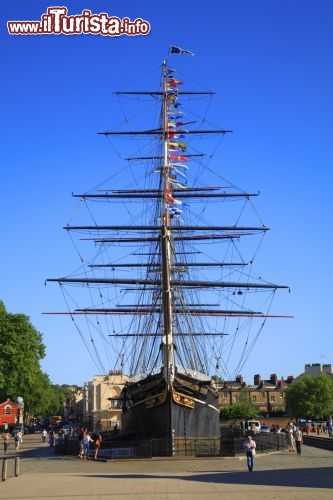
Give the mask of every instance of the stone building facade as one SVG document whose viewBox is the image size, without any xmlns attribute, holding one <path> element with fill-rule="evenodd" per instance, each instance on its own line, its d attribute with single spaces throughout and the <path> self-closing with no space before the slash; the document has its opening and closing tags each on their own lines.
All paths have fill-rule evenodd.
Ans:
<svg viewBox="0 0 333 500">
<path fill-rule="evenodd" d="M 240 400 L 240 392 L 244 387 L 248 391 L 249 397 L 253 404 L 260 414 L 264 414 L 266 416 L 283 414 L 286 410 L 285 390 L 292 381 L 294 377 L 290 376 L 285 380 L 278 380 L 277 375 L 275 374 L 271 374 L 268 380 L 263 379 L 259 374 L 255 374 L 253 384 L 247 385 L 240 374 L 234 381 L 225 381 L 219 385 L 219 402 L 220 408 L 226 407 Z"/>
<path fill-rule="evenodd" d="M 121 427 L 121 408 L 119 398 L 122 389 L 128 377 L 120 370 L 112 370 L 106 375 L 97 375 L 90 381 L 85 383 L 83 387 L 75 392 L 69 405 L 68 412 L 75 421 L 80 422 L 82 426 L 86 426 L 90 431 L 103 431 Z"/>
<path fill-rule="evenodd" d="M 292 381 L 297 379 L 305 375 L 319 376 L 323 374 L 327 375 L 333 378 L 333 370 L 331 364 L 325 364 L 316 363 L 312 364 L 306 364 L 303 372 L 298 377 L 289 376 L 285 379 L 278 379 L 277 374 L 271 374 L 269 379 L 265 380 L 258 374 L 254 375 L 253 384 L 247 385 L 244 381 L 242 376 L 238 375 L 234 381 L 225 381 L 219 385 L 219 400 L 220 408 L 226 407 L 238 401 L 240 397 L 240 390 L 245 387 L 249 393 L 249 397 L 257 411 L 266 417 L 271 416 L 278 416 L 283 415 L 286 411 L 286 402 L 285 391 Z"/>
<path fill-rule="evenodd" d="M 332 379 L 333 377 L 333 372 L 332 365 L 330 364 L 324 364 L 316 363 L 314 364 L 306 364 L 305 367 L 304 372 L 296 378 L 302 377 L 300 376 L 305 375 L 310 375 L 317 376 L 324 375 L 322 374 L 329 375 Z"/>
</svg>

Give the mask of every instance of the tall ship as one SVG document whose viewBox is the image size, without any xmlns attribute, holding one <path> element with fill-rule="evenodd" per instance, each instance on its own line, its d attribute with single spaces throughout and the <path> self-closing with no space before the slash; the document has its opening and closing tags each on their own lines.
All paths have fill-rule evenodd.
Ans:
<svg viewBox="0 0 333 500">
<path fill-rule="evenodd" d="M 90 191 L 73 194 L 87 210 L 89 222 L 70 223 L 65 227 L 80 256 L 80 265 L 72 274 L 47 280 L 59 283 L 67 303 L 67 311 L 90 353 L 106 371 L 111 368 L 120 367 L 127 380 L 118 400 L 123 412 L 119 435 L 129 439 L 164 439 L 169 454 L 173 454 L 176 441 L 200 439 L 218 440 L 220 435 L 218 386 L 220 381 L 240 373 L 268 318 L 279 317 L 271 312 L 272 300 L 278 289 L 288 287 L 267 281 L 255 274 L 254 265 L 257 249 L 268 230 L 254 209 L 253 200 L 258 194 L 244 191 L 226 180 L 222 174 L 221 160 L 215 160 L 217 147 L 223 138 L 233 131 L 209 124 L 206 113 L 214 93 L 203 89 L 187 89 L 186 79 L 174 69 L 174 63 L 194 54 L 189 51 L 171 45 L 160 71 L 160 84 L 153 90 L 131 89 L 114 93 L 120 101 L 124 119 L 117 129 L 102 132 L 118 155 L 119 170 L 111 165 L 109 178 Z M 90 256 L 82 257 L 81 245 L 94 249 Z M 142 108 L 141 112 L 131 111 L 137 106 Z"/>
</svg>

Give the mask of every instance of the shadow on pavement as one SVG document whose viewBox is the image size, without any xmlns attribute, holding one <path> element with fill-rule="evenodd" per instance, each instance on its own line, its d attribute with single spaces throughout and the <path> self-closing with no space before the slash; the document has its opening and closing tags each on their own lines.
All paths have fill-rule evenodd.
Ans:
<svg viewBox="0 0 333 500">
<path fill-rule="evenodd" d="M 39 459 L 52 458 L 56 458 L 54 448 L 47 445 L 44 445 L 46 446 L 36 448 L 32 448 L 25 450 L 21 450 L 19 453 L 20 458 L 34 458 Z"/>
<path fill-rule="evenodd" d="M 185 475 L 134 474 L 86 474 L 80 474 L 85 477 L 87 476 L 97 478 L 114 478 L 139 480 L 152 478 L 153 479 L 161 478 L 176 479 L 182 479 L 186 481 L 193 481 L 222 484 L 229 484 L 279 486 L 311 488 L 322 488 L 333 489 L 333 467 L 327 467 L 325 468 L 309 468 L 285 469 L 247 472 L 249 471 L 233 472 L 222 472 Z"/>
</svg>

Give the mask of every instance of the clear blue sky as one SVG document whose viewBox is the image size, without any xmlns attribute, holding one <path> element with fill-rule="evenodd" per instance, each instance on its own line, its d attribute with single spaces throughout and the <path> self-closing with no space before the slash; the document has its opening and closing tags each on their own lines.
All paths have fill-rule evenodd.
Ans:
<svg viewBox="0 0 333 500">
<path fill-rule="evenodd" d="M 223 144 L 225 176 L 249 192 L 260 189 L 261 195 L 256 202 L 257 209 L 270 229 L 260 254 L 262 273 L 273 281 L 291 286 L 291 293 L 281 293 L 276 301 L 280 313 L 295 315 L 294 319 L 268 323 L 242 373 L 248 383 L 256 372 L 268 379 L 271 372 L 284 377 L 301 373 L 306 363 L 333 363 L 331 282 L 332 278 L 332 186 L 333 2 L 329 0 L 209 0 L 195 3 L 187 0 L 174 4 L 152 1 L 65 1 L 70 15 L 80 14 L 84 8 L 118 17 L 141 18 L 152 24 L 149 36 L 109 37 L 88 35 L 10 36 L 5 23 L 10 20 L 38 20 L 54 2 L 17 0 L 2 4 L 1 13 L 1 195 L 0 296 L 9 312 L 26 314 L 43 336 L 47 354 L 41 365 L 53 383 L 81 383 L 92 378 L 96 371 L 69 319 L 42 315 L 43 311 L 66 310 L 58 286 L 44 286 L 45 279 L 64 275 L 77 266 L 77 258 L 63 227 L 70 219 L 76 204 L 70 193 L 86 191 L 108 176 L 109 166 L 107 143 L 95 132 L 107 129 L 117 121 L 112 104 L 112 92 L 150 73 L 154 76 L 151 87 L 157 87 L 156 72 L 171 43 L 193 51 L 196 57 L 186 59 L 186 72 L 205 87 L 217 91 L 216 104 L 212 111 L 212 121 L 235 131 Z"/>
</svg>

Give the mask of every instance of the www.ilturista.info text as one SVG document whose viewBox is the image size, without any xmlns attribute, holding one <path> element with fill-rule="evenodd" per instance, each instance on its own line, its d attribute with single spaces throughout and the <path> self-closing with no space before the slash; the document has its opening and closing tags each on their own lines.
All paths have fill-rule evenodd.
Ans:
<svg viewBox="0 0 333 500">
<path fill-rule="evenodd" d="M 125 17 L 122 19 L 114 16 L 110 17 L 106 13 L 94 14 L 89 10 L 83 10 L 81 15 L 68 16 L 68 9 L 65 7 L 49 7 L 46 14 L 41 15 L 41 21 L 8 21 L 7 24 L 9 34 L 16 35 L 29 35 L 58 34 L 74 35 L 77 34 L 89 34 L 109 36 L 117 36 L 126 35 L 130 36 L 147 35 L 150 31 L 150 23 L 140 18 L 138 18 L 131 22 L 129 18 Z"/>
</svg>

